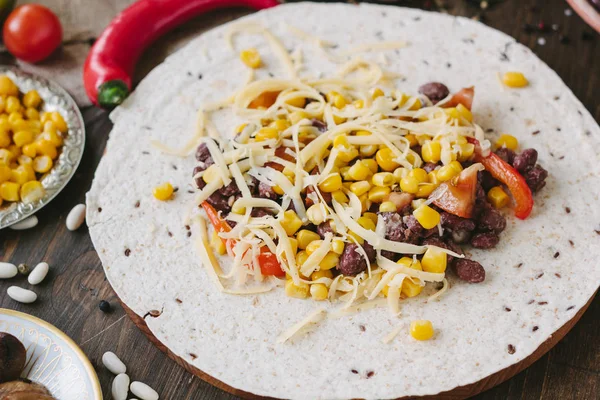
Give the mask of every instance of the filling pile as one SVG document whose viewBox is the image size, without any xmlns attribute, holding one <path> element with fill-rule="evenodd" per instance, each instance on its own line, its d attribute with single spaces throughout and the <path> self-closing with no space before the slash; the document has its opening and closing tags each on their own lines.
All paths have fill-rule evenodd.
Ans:
<svg viewBox="0 0 600 400">
<path fill-rule="evenodd" d="M 461 245 L 485 249 L 496 247 L 507 222 L 501 210 L 512 203 L 516 217 L 526 219 L 533 207 L 532 193 L 544 187 L 547 172 L 537 164 L 537 152 L 533 148 L 517 153 L 517 138 L 503 134 L 494 145 L 485 139 L 483 129 L 474 122 L 471 110 L 475 89 L 467 88 L 452 94 L 444 84 L 433 82 L 422 85 L 417 96 L 404 93 L 394 85 L 394 75 L 382 71 L 376 64 L 356 58 L 341 66 L 337 75 L 327 79 L 300 79 L 292 70 L 290 79 L 262 79 L 247 84 L 227 100 L 211 108 L 229 107 L 234 114 L 246 121 L 233 132 L 216 134 L 207 117 L 211 107 L 201 109 L 199 136 L 207 130 L 210 137 L 202 137 L 196 152 L 197 165 L 192 176 L 199 190 L 195 204 L 203 208 L 214 229 L 211 238 L 201 217 L 197 219 L 201 232 L 200 255 L 219 288 L 227 293 L 259 293 L 283 284 L 288 297 L 343 301 L 343 313 L 387 303 L 396 315 L 402 299 L 418 296 L 429 282 L 438 290 L 430 298 L 438 297 L 449 287 L 445 274 L 449 268 L 462 280 L 476 284 L 486 278 L 482 264 L 464 257 Z M 251 49 L 241 52 L 241 60 L 253 70 L 262 66 L 258 51 Z M 213 253 L 229 256 L 227 271 L 222 270 Z M 513 87 L 527 85 L 524 76 L 514 72 L 509 78 L 520 81 Z M 277 52 L 279 42 L 263 31 Z M 292 62 L 280 53 L 284 66 Z"/>
</svg>

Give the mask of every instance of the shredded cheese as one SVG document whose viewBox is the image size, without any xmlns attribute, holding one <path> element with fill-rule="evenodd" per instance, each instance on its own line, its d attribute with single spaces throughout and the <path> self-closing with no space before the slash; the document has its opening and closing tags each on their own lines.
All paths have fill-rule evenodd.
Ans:
<svg viewBox="0 0 600 400">
<path fill-rule="evenodd" d="M 300 333 L 302 329 L 305 329 L 310 326 L 316 324 L 324 319 L 326 311 L 324 308 L 317 308 L 317 309 L 308 314 L 307 316 L 295 324 L 278 336 L 277 341 L 279 343 L 284 343 L 291 339 Z"/>
</svg>

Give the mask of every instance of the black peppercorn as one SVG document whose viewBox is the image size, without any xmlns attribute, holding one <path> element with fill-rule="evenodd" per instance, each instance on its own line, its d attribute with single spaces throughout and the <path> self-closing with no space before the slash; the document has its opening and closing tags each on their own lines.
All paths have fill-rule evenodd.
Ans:
<svg viewBox="0 0 600 400">
<path fill-rule="evenodd" d="M 101 300 L 99 304 L 99 308 L 102 312 L 107 313 L 111 311 L 111 307 L 110 303 L 104 300 Z"/>
</svg>

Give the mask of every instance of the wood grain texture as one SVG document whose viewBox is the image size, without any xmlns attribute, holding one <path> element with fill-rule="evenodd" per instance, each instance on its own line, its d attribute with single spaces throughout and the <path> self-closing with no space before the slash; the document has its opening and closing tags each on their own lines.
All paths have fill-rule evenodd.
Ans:
<svg viewBox="0 0 600 400">
<path fill-rule="evenodd" d="M 51 266 L 51 272 L 44 282 L 34 289 L 40 298 L 34 305 L 22 305 L 14 302 L 6 294 L 6 287 L 16 284 L 28 287 L 26 279 L 16 278 L 10 281 L 0 281 L 0 306 L 26 312 L 52 322 L 79 343 L 97 369 L 106 399 L 110 399 L 110 385 L 113 377 L 101 364 L 101 355 L 109 349 L 119 355 L 126 364 L 132 379 L 146 382 L 157 389 L 163 399 L 185 400 L 216 399 L 232 400 L 238 398 L 194 377 L 156 348 L 126 315 L 106 279 L 85 227 L 71 233 L 65 229 L 65 217 L 73 206 L 85 201 L 85 193 L 90 187 L 94 171 L 102 154 L 111 125 L 104 111 L 88 108 L 83 111 L 87 129 L 87 141 L 83 161 L 73 180 L 61 194 L 38 214 L 40 224 L 34 230 L 18 232 L 7 230 L 0 231 L 0 260 L 31 264 L 46 260 Z M 581 41 L 581 33 L 593 31 L 577 16 L 566 17 L 564 11 L 567 6 L 563 0 L 514 0 L 502 2 L 486 12 L 486 23 L 509 34 L 530 47 L 557 72 L 598 121 L 600 117 L 600 101 L 597 93 L 600 82 L 600 37 L 594 33 L 591 41 Z M 531 366 L 511 379 L 475 397 L 479 399 L 600 399 L 600 323 L 600 301 L 597 296 L 581 319 L 563 340 Z M 231 10 L 227 12 L 218 12 L 184 26 L 171 36 L 183 38 L 201 31 L 206 23 L 217 24 L 226 19 L 245 14 L 244 10 Z M 529 35 L 523 32 L 524 22 L 535 24 L 540 21 L 560 24 L 561 31 L 571 38 L 570 45 L 560 45 L 557 34 Z M 158 42 L 144 58 L 138 72 L 138 80 L 166 54 L 170 38 Z M 445 1 L 451 14 L 471 16 L 480 11 L 463 0 Z M 98 301 L 106 299 L 113 305 L 114 311 L 105 315 L 98 308 Z M 420 5 L 423 1 L 396 1 L 395 4 Z M 546 46 L 537 45 L 537 40 L 541 35 L 547 40 Z M 12 63 L 10 59 L 0 55 L 0 63 Z M 539 11 L 530 10 L 536 4 Z"/>
</svg>

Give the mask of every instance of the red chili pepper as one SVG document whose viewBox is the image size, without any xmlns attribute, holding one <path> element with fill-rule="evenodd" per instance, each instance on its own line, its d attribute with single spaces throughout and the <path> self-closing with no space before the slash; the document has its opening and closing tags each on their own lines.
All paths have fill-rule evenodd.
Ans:
<svg viewBox="0 0 600 400">
<path fill-rule="evenodd" d="M 515 215 L 520 219 L 526 219 L 530 214 L 532 210 L 534 202 L 531 190 L 522 175 L 515 169 L 494 153 L 491 152 L 486 158 L 482 155 L 479 143 L 476 139 L 468 138 L 469 142 L 473 143 L 476 147 L 474 161 L 482 163 L 486 170 L 490 172 L 494 178 L 500 181 L 508 187 L 516 203 L 515 210 Z"/>
<path fill-rule="evenodd" d="M 264 9 L 273 7 L 279 4 L 276 0 L 139 0 L 122 12 L 113 20 L 96 41 L 89 53 L 84 66 L 84 83 L 88 96 L 94 104 L 107 108 L 112 108 L 118 105 L 129 95 L 131 88 L 131 78 L 137 61 L 144 50 L 159 37 L 174 28 L 194 17 L 218 8 L 235 7 L 248 7 L 254 9 Z"/>
<path fill-rule="evenodd" d="M 285 274 L 281 267 L 276 255 L 270 252 L 266 246 L 261 247 L 261 252 L 258 256 L 258 261 L 263 275 L 284 276 Z M 218 232 L 228 232 L 232 229 L 226 221 L 221 218 L 215 208 L 207 202 L 205 201 L 202 206 L 215 230 Z M 235 239 L 225 239 L 221 238 L 221 239 L 228 249 L 232 250 L 236 242 Z"/>
</svg>

